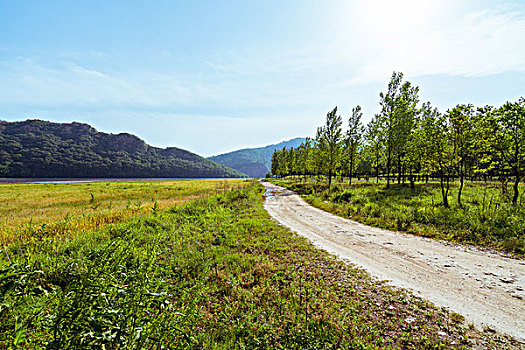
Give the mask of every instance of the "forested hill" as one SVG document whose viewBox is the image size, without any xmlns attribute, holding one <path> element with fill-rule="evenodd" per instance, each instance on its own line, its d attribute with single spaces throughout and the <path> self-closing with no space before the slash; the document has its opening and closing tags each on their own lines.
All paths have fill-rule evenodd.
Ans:
<svg viewBox="0 0 525 350">
<path fill-rule="evenodd" d="M 288 141 L 284 141 L 277 144 L 269 145 L 264 147 L 258 148 L 243 149 L 215 156 L 207 158 L 218 163 L 223 164 L 255 178 L 265 177 L 265 176 L 271 169 L 271 159 L 273 152 L 277 149 L 297 147 L 306 140 L 304 138 L 295 138 Z"/>
<path fill-rule="evenodd" d="M 0 121 L 0 177 L 159 177 L 241 177 L 246 176 L 237 171 L 204 158 L 188 151 L 172 147 L 164 149 L 150 146 L 138 137 L 127 133 L 113 134 L 99 132 L 89 125 L 75 122 L 65 124 L 36 120 L 27 120 L 20 122 L 12 122 Z"/>
</svg>

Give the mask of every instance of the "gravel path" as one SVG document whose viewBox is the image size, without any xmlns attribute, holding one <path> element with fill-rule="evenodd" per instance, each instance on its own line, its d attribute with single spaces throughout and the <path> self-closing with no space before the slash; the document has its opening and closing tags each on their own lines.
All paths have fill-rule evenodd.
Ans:
<svg viewBox="0 0 525 350">
<path fill-rule="evenodd" d="M 507 258 L 497 254 L 479 251 L 473 248 L 437 241 L 408 234 L 394 232 L 368 226 L 342 218 L 312 207 L 293 192 L 272 184 L 262 182 L 266 189 L 265 198 L 265 208 L 274 219 L 301 235 L 307 237 L 318 246 L 365 269 L 372 275 L 381 280 L 387 280 L 393 285 L 407 289 L 439 306 L 443 306 L 466 317 L 467 321 L 479 327 L 487 326 L 525 341 L 525 261 Z"/>
</svg>

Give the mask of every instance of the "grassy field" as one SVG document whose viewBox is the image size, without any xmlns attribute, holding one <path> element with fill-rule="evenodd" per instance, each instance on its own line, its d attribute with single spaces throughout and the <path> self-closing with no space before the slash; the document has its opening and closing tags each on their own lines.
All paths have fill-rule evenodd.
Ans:
<svg viewBox="0 0 525 350">
<path fill-rule="evenodd" d="M 142 181 L 116 182 L 25 184 L 0 184 L 0 238 L 6 244 L 41 236 L 67 236 L 99 228 L 105 225 L 122 221 L 136 215 L 141 215 L 177 205 L 246 184 L 240 180 L 185 180 L 183 181 Z"/>
<path fill-rule="evenodd" d="M 0 255 L 0 349 L 128 349 L 339 349 L 374 349 L 397 348 L 413 349 L 478 348 L 520 348 L 518 344 L 489 330 L 479 332 L 464 324 L 460 315 L 447 313 L 412 295 L 371 279 L 362 271 L 346 265 L 314 247 L 308 241 L 271 221 L 262 205 L 262 186 L 254 184 L 246 188 L 230 190 L 168 209 L 152 212 L 64 239 L 51 236 L 36 237 L 29 241 L 18 240 Z"/>
<path fill-rule="evenodd" d="M 360 181 L 350 186 L 346 183 L 336 183 L 329 192 L 325 183 L 303 182 L 297 179 L 271 181 L 277 184 L 287 187 L 301 194 L 306 201 L 321 209 L 373 226 L 412 233 L 428 237 L 494 248 L 504 251 L 521 258 L 525 253 L 525 207 L 521 201 L 516 206 L 512 206 L 508 197 L 502 196 L 501 184 L 466 183 L 462 196 L 463 206 L 457 206 L 457 184 L 452 184 L 449 199 L 451 207 L 446 209 L 442 204 L 441 190 L 438 183 L 416 184 L 414 191 L 407 185 L 394 184 L 387 190 L 384 183 L 380 183 Z M 525 193 L 525 186 L 521 185 L 521 194 Z"/>
</svg>

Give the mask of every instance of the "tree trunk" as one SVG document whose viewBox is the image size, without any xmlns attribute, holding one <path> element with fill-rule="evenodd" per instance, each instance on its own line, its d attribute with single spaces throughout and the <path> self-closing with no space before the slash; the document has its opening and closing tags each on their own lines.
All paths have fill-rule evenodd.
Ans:
<svg viewBox="0 0 525 350">
<path fill-rule="evenodd" d="M 464 184 L 464 176 L 462 172 L 460 175 L 460 186 L 458 192 L 458 203 L 461 208 L 462 206 L 461 198 L 462 192 L 462 191 Z"/>
<path fill-rule="evenodd" d="M 513 205 L 516 205 L 517 203 L 518 198 L 519 194 L 519 187 L 520 177 L 519 170 L 515 171 L 515 181 L 513 187 L 514 192 L 512 202 Z"/>
<path fill-rule="evenodd" d="M 464 184 L 464 165 L 463 154 L 461 157 L 461 161 L 459 171 L 460 186 L 458 192 L 458 203 L 461 208 L 462 206 L 461 197 Z"/>
<path fill-rule="evenodd" d="M 413 175 L 413 171 L 412 167 L 410 167 L 409 176 L 410 186 L 412 190 L 415 190 L 415 181 L 416 177 L 417 176 Z"/>
<path fill-rule="evenodd" d="M 447 208 L 449 207 L 448 198 L 449 191 L 450 187 L 450 176 L 447 175 L 446 178 L 446 191 L 445 195 L 446 193 L 447 203 Z"/>
<path fill-rule="evenodd" d="M 512 202 L 513 205 L 516 205 L 519 193 L 520 172 L 519 163 L 519 151 L 518 144 L 516 143 L 514 151 L 515 167 L 514 169 L 515 181 L 513 188 L 514 192 Z"/>
<path fill-rule="evenodd" d="M 386 174 L 387 178 L 387 182 L 386 189 L 389 189 L 390 185 L 390 178 L 391 162 L 391 158 L 390 149 L 388 152 L 387 161 Z"/>
<path fill-rule="evenodd" d="M 401 182 L 402 171 L 401 170 L 401 159 L 399 155 L 398 154 L 397 167 L 398 174 L 397 181 L 399 185 Z"/>
<path fill-rule="evenodd" d="M 448 187 L 446 191 L 445 189 L 445 185 L 444 176 L 443 173 L 440 178 L 441 191 L 442 191 L 443 204 L 445 208 L 449 208 L 448 197 Z M 448 182 L 448 177 L 447 179 L 447 184 Z"/>
<path fill-rule="evenodd" d="M 352 182 L 353 170 L 353 158 L 352 156 L 350 160 L 350 165 L 349 180 L 349 184 L 350 186 Z"/>
<path fill-rule="evenodd" d="M 379 183 L 379 147 L 376 147 L 376 183 Z"/>
</svg>

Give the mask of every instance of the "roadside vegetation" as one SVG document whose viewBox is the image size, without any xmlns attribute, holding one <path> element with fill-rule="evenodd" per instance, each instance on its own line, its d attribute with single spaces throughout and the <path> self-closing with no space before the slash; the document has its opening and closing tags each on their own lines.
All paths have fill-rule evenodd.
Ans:
<svg viewBox="0 0 525 350">
<path fill-rule="evenodd" d="M 253 183 L 247 187 L 231 186 L 229 190 L 164 210 L 160 210 L 64 238 L 51 235 L 16 241 L 0 253 L 0 349 L 48 349 L 185 348 L 189 349 L 266 348 L 303 349 L 342 348 L 382 349 L 389 348 L 520 348 L 519 344 L 488 329 L 481 333 L 464 324 L 461 316 L 438 309 L 407 292 L 393 288 L 369 278 L 364 271 L 352 268 L 315 248 L 308 241 L 271 221 L 262 205 L 262 186 Z"/>
<path fill-rule="evenodd" d="M 496 107 L 488 106 L 475 107 L 471 104 L 459 104 L 442 113 L 428 102 L 420 104 L 418 87 L 403 79 L 403 73 L 394 72 L 385 92 L 379 94 L 380 108 L 365 127 L 362 122 L 363 113 L 359 105 L 352 109 L 347 128 L 343 131 L 343 118 L 337 114 L 337 107 L 328 113 L 325 124 L 317 129 L 316 136 L 295 148 L 276 150 L 272 156 L 272 176 L 279 178 L 292 177 L 316 184 L 301 186 L 292 184 L 300 193 L 309 195 L 308 200 L 318 206 L 374 225 L 457 241 L 492 246 L 517 254 L 523 254 L 525 247 L 524 177 L 525 173 L 525 97 Z M 331 185 L 338 180 L 336 189 Z M 367 181 L 356 184 L 361 178 Z M 319 184 L 325 180 L 326 186 Z"/>
<path fill-rule="evenodd" d="M 387 190 L 384 182 L 378 184 L 374 182 L 356 181 L 350 186 L 347 182 L 336 182 L 329 191 L 326 183 L 322 180 L 305 182 L 297 177 L 271 181 L 276 184 L 294 190 L 313 206 L 367 225 L 415 234 L 422 236 L 479 246 L 494 248 L 517 257 L 523 258 L 525 254 L 525 206 L 510 206 L 501 195 L 499 184 L 467 184 L 463 190 L 463 203 L 461 207 L 454 205 L 447 208 L 441 205 L 440 185 L 437 181 L 426 184 L 416 184 L 414 189 L 407 186 L 394 184 Z M 453 192 L 457 191 L 458 183 L 453 183 L 450 188 Z"/>
<path fill-rule="evenodd" d="M 186 181 L 144 181 L 73 183 L 9 184 L 0 184 L 0 238 L 4 244 L 48 237 L 67 237 L 100 228 L 106 225 L 123 221 L 137 215 L 143 215 L 158 211 L 193 200 L 205 197 L 211 194 L 228 190 L 234 187 L 243 186 L 247 184 L 241 180 L 188 180 Z"/>
</svg>

